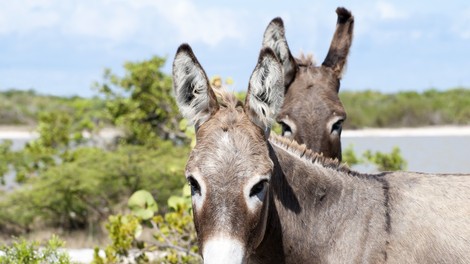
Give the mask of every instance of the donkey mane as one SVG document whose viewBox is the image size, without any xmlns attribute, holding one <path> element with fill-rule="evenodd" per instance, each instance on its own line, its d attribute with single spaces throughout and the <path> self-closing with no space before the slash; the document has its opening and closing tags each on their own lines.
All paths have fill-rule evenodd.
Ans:
<svg viewBox="0 0 470 264">
<path fill-rule="evenodd" d="M 296 141 L 292 139 L 287 138 L 274 134 L 270 134 L 270 142 L 278 147 L 282 148 L 284 150 L 293 155 L 309 162 L 319 164 L 324 167 L 334 169 L 338 171 L 343 172 L 349 174 L 354 174 L 345 163 L 341 163 L 338 159 L 332 159 L 328 157 L 323 156 L 323 154 L 315 152 L 307 148 L 305 144 L 300 144 Z"/>
<path fill-rule="evenodd" d="M 302 52 L 301 52 L 299 57 L 297 58 L 296 59 L 297 64 L 300 66 L 311 67 L 316 66 L 316 61 L 313 54 L 310 53 L 306 54 Z"/>
<path fill-rule="evenodd" d="M 212 89 L 217 98 L 217 100 L 220 106 L 227 108 L 232 108 L 234 109 L 240 106 L 243 106 L 243 103 L 236 97 L 234 93 L 226 91 L 227 90 L 223 87 L 212 87 Z"/>
</svg>

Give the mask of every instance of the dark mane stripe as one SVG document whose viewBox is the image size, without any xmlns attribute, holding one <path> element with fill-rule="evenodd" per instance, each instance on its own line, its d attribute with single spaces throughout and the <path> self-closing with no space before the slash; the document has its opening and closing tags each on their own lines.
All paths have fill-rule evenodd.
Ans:
<svg viewBox="0 0 470 264">
<path fill-rule="evenodd" d="M 339 160 L 326 157 L 309 149 L 303 144 L 302 145 L 293 140 L 277 135 L 271 134 L 269 141 L 277 146 L 298 157 L 302 159 L 310 161 L 312 163 L 318 163 L 324 167 L 335 169 L 338 171 L 346 173 L 351 174 L 351 170 L 349 168 L 345 163 L 341 163 Z"/>
</svg>

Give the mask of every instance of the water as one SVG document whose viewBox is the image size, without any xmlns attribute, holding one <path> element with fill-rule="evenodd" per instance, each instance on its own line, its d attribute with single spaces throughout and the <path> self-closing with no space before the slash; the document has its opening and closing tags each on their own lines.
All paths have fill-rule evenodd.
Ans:
<svg viewBox="0 0 470 264">
<path fill-rule="evenodd" d="M 461 136 L 447 135 L 449 136 L 441 135 L 437 136 L 369 136 L 353 137 L 343 136 L 342 139 L 343 150 L 352 144 L 356 155 L 362 154 L 365 150 L 378 151 L 390 153 L 395 146 L 399 147 L 403 158 L 408 162 L 407 170 L 412 171 L 435 173 L 470 173 L 470 135 Z"/>
<path fill-rule="evenodd" d="M 22 148 L 30 141 L 37 138 L 38 134 L 31 131 L 32 130 L 21 129 L 17 131 L 13 128 L 2 129 L 0 126 L 0 142 L 7 140 L 11 140 L 13 144 L 11 148 L 14 151 L 20 150 Z M 109 143 L 112 139 L 121 134 L 120 131 L 113 129 L 102 129 L 98 134 L 93 136 L 93 145 L 99 146 L 103 146 Z M 10 172 L 4 175 L 5 182 L 4 186 L 0 184 L 0 191 L 11 191 L 19 186 L 15 181 L 15 174 L 12 172 Z M 83 137 L 88 138 L 92 136 L 84 132 Z"/>
<path fill-rule="evenodd" d="M 435 173 L 470 173 L 470 127 L 439 128 L 376 130 L 344 131 L 342 137 L 342 145 L 344 149 L 351 145 L 358 156 L 362 154 L 365 150 L 378 151 L 390 153 L 395 146 L 399 147 L 403 157 L 408 163 L 407 170 L 412 171 Z M 9 139 L 13 141 L 13 149 L 17 150 L 21 148 L 30 140 L 38 136 L 31 133 L 20 132 L 20 133 L 9 132 L 0 134 L 0 142 L 5 139 Z M 5 176 L 7 185 L 0 186 L 0 190 L 10 190 L 15 187 L 14 179 L 14 175 L 11 173 Z M 352 168 L 366 173 L 374 169 L 369 166 L 358 166 Z M 108 139 L 117 134 L 115 131 L 108 131 L 102 137 Z"/>
</svg>

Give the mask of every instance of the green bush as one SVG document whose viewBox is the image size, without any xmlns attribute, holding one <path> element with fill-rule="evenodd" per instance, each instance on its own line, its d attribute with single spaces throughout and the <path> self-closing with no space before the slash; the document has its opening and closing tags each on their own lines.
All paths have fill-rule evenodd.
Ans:
<svg viewBox="0 0 470 264">
<path fill-rule="evenodd" d="M 345 124 L 345 128 L 386 127 L 414 127 L 449 124 L 452 125 L 466 125 L 470 124 L 470 89 L 460 88 L 456 88 L 445 91 L 439 91 L 432 89 L 420 93 L 409 91 L 399 92 L 392 94 L 387 94 L 374 91 L 344 91 L 340 92 L 340 98 L 348 114 L 348 118 Z"/>
<path fill-rule="evenodd" d="M 65 109 L 59 107 L 53 111 L 40 111 L 37 129 L 39 138 L 30 142 L 21 151 L 12 151 L 8 143 L 1 143 L 0 150 L 0 170 L 3 174 L 11 168 L 16 174 L 17 182 L 21 183 L 21 187 L 0 199 L 0 229 L 27 231 L 44 226 L 60 226 L 66 230 L 89 228 L 93 233 L 98 226 L 95 224 L 124 209 L 123 203 L 134 191 L 145 188 L 158 198 L 157 202 L 165 209 L 167 200 L 184 182 L 183 171 L 190 147 L 186 143 L 190 141 L 191 132 L 187 134 L 179 128 L 181 119 L 171 96 L 171 79 L 160 71 L 165 60 L 155 57 L 150 60 L 136 63 L 125 63 L 126 75 L 121 78 L 106 70 L 104 85 L 99 86 L 106 99 L 101 110 L 97 111 L 94 104 L 76 98 L 68 100 Z M 92 139 L 83 137 L 83 132 L 95 133 L 105 123 L 116 125 L 125 135 L 108 146 L 97 145 Z M 13 92 L 7 96 L 17 96 L 19 92 Z M 92 112 L 96 113 L 95 119 L 88 114 Z"/>
<path fill-rule="evenodd" d="M 9 90 L 0 92 L 0 125 L 22 125 L 33 126 L 38 123 L 39 112 L 60 112 L 67 113 L 70 117 L 74 118 L 77 124 L 81 123 L 84 120 L 97 124 L 103 121 L 101 114 L 105 102 L 101 99 L 97 97 L 90 98 L 72 97 L 62 97 L 38 94 L 32 90 L 25 91 L 17 90 Z"/>
<path fill-rule="evenodd" d="M 120 146 L 113 152 L 93 147 L 81 147 L 70 153 L 68 160 L 42 172 L 40 176 L 28 180 L 23 187 L 8 195 L 0 201 L 0 226 L 4 224 L 26 230 L 30 230 L 37 221 L 53 226 L 60 226 L 67 229 L 93 228 L 92 223 L 96 223 L 107 218 L 107 215 L 122 211 L 122 201 L 126 199 L 135 191 L 147 187 L 158 198 L 158 202 L 163 205 L 173 192 L 184 183 L 183 170 L 189 149 L 182 147 L 173 147 L 171 143 L 161 144 L 160 149 L 149 149 L 142 146 Z"/>
<path fill-rule="evenodd" d="M 140 62 L 127 62 L 124 66 L 126 73 L 123 77 L 113 74 L 110 69 L 105 70 L 103 83 L 96 83 L 95 86 L 105 97 L 107 114 L 113 124 L 123 129 L 126 132 L 125 143 L 151 146 L 158 145 L 160 140 L 170 140 L 176 143 L 186 142 L 186 135 L 179 130 L 179 123 L 182 118 L 179 113 L 172 92 L 171 78 L 161 71 L 166 60 L 155 56 L 150 59 Z"/>
<path fill-rule="evenodd" d="M 201 257 L 198 255 L 197 240 L 191 214 L 190 215 L 191 202 L 189 186 L 184 188 L 182 195 L 173 196 L 168 199 L 169 212 L 162 214 L 153 215 L 158 212 L 158 207 L 148 205 L 156 204 L 151 194 L 145 191 L 141 190 L 135 193 L 129 200 L 129 205 L 132 210 L 132 214 L 110 216 L 106 225 L 111 243 L 104 250 L 106 256 L 102 257 L 99 254 L 100 249 L 96 247 L 93 264 L 104 264 L 119 263 L 127 259 L 132 259 L 137 263 L 146 263 L 150 262 L 150 253 L 155 253 L 157 257 L 152 260 L 157 263 L 201 263 Z M 143 232 L 153 233 L 151 240 L 142 236 Z M 134 250 L 132 256 L 130 253 L 132 249 Z"/>
<path fill-rule="evenodd" d="M 351 166 L 359 164 L 372 164 L 377 167 L 378 171 L 387 171 L 406 170 L 407 164 L 406 160 L 402 156 L 399 147 L 394 147 L 390 153 L 384 153 L 379 151 L 373 152 L 367 149 L 362 155 L 362 157 L 357 157 L 353 149 L 352 145 L 346 148 L 343 152 L 343 162 L 344 162 Z"/>
<path fill-rule="evenodd" d="M 41 264 L 45 263 L 52 264 L 67 264 L 71 263 L 70 259 L 67 253 L 59 251 L 59 248 L 64 247 L 65 243 L 56 236 L 53 235 L 47 242 L 44 248 L 40 248 L 40 243 L 36 241 L 29 242 L 24 239 L 17 239 L 9 246 L 5 245 L 0 248 L 0 250 L 4 252 L 4 256 L 0 255 L 0 263 L 5 264 L 17 264 L 21 263 L 28 264 Z"/>
</svg>

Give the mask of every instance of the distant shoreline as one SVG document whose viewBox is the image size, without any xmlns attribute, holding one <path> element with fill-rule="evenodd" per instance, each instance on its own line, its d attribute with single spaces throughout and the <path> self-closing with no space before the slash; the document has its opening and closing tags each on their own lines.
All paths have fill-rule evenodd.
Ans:
<svg viewBox="0 0 470 264">
<path fill-rule="evenodd" d="M 22 126 L 0 126 L 0 139 L 24 140 L 33 139 L 38 137 L 38 133 L 36 132 L 34 127 Z M 103 128 L 98 135 L 100 137 L 107 138 L 111 138 L 121 134 L 120 130 L 113 128 Z M 84 134 L 85 137 L 89 137 L 89 134 Z"/>
<path fill-rule="evenodd" d="M 428 137 L 443 136 L 470 136 L 470 126 L 431 126 L 427 127 L 407 128 L 368 128 L 356 130 L 344 130 L 342 133 L 342 137 L 346 138 L 365 137 L 412 137 L 414 136 L 419 137 L 423 137 L 430 136 Z"/>
<path fill-rule="evenodd" d="M 470 126 L 434 126 L 430 127 L 406 128 L 369 128 L 354 130 L 343 130 L 342 135 L 343 138 L 370 137 L 411 137 L 415 136 L 420 137 L 431 136 L 429 137 L 438 136 L 470 136 Z M 34 131 L 34 127 L 20 126 L 0 126 L 0 139 L 23 139 L 25 140 L 35 138 L 39 135 Z M 113 128 L 105 128 L 100 131 L 99 136 L 105 138 L 110 138 L 120 134 L 120 130 Z"/>
</svg>

